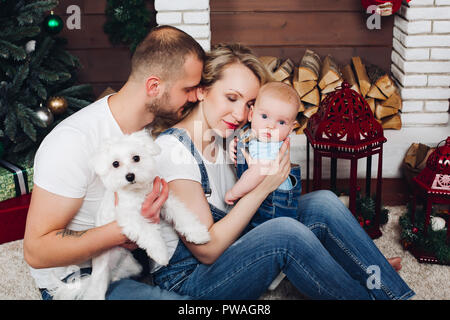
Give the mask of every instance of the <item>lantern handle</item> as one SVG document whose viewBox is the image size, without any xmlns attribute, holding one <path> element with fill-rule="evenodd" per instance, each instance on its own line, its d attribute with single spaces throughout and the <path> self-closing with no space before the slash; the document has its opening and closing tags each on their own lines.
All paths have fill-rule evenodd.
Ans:
<svg viewBox="0 0 450 320">
<path fill-rule="evenodd" d="M 341 83 L 341 85 L 337 87 L 335 87 L 335 91 L 337 89 L 347 89 L 351 88 L 350 84 L 345 80 Z"/>
<path fill-rule="evenodd" d="M 445 145 L 448 145 L 450 148 L 450 136 L 446 139 L 444 139 L 439 142 L 436 147 L 436 151 L 441 157 L 442 155 L 439 150 L 440 144 L 443 142 L 445 142 Z"/>
</svg>

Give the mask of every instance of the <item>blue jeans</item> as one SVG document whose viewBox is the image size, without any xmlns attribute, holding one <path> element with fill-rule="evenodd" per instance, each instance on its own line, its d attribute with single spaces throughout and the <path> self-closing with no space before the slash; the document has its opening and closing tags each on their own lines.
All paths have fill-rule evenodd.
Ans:
<svg viewBox="0 0 450 320">
<path fill-rule="evenodd" d="M 170 292 L 159 288 L 158 286 L 154 286 L 128 278 L 111 283 L 106 293 L 105 300 L 186 300 L 191 298 L 189 297 L 180 295 L 174 292 Z M 52 300 L 53 298 L 47 289 L 41 289 L 41 295 L 43 300 Z M 92 268 L 81 269 L 81 275 L 91 274 Z M 72 275 L 68 275 L 63 281 L 67 280 Z"/>
<path fill-rule="evenodd" d="M 285 217 L 298 218 L 298 204 L 302 189 L 301 182 L 301 170 L 299 165 L 292 165 L 288 179 L 291 179 L 293 188 L 289 190 L 284 190 L 279 188 L 270 193 L 255 213 L 250 222 L 250 227 L 255 227 L 268 220 L 278 217 Z M 241 149 L 248 149 L 248 142 L 245 142 L 250 133 L 249 124 L 248 124 L 242 128 L 238 135 L 236 159 L 237 159 L 236 168 L 236 173 L 238 178 L 241 178 L 242 174 L 249 168 Z"/>
<path fill-rule="evenodd" d="M 186 255 L 176 263 L 179 268 L 173 268 L 164 276 L 164 270 L 154 279 L 162 288 L 198 299 L 256 299 L 260 297 L 279 273 L 283 272 L 294 286 L 304 295 L 311 299 L 407 299 L 413 296 L 413 292 L 392 267 L 350 212 L 331 191 L 320 190 L 300 196 L 298 220 L 285 217 L 271 219 L 252 229 L 242 236 L 234 243 L 211 265 L 196 263 L 182 247 L 177 255 Z"/>
</svg>

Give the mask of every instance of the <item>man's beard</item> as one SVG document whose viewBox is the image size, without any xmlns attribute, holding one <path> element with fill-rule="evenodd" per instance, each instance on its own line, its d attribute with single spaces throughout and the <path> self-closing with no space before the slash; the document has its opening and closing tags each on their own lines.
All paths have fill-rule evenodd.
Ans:
<svg viewBox="0 0 450 320">
<path fill-rule="evenodd" d="M 165 110 L 164 107 L 169 107 L 170 102 L 170 98 L 168 92 L 164 92 L 161 98 L 156 99 L 149 104 L 147 106 L 147 110 L 155 115 L 155 118 L 160 118 L 169 121 L 175 121 L 179 120 L 180 116 L 179 115 L 179 110 L 174 111 L 170 110 Z"/>
<path fill-rule="evenodd" d="M 156 99 L 151 103 L 147 105 L 147 110 L 155 115 L 155 120 L 161 120 L 165 122 L 171 123 L 175 123 L 182 119 L 188 110 L 192 109 L 192 107 L 196 104 L 189 101 L 175 111 L 171 110 L 165 110 L 164 107 L 170 107 L 170 97 L 168 93 L 164 92 L 161 98 Z"/>
</svg>

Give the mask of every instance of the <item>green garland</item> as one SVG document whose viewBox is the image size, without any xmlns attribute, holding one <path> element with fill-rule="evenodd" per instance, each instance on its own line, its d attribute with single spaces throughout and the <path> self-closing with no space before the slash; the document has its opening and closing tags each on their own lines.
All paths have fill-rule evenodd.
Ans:
<svg viewBox="0 0 450 320">
<path fill-rule="evenodd" d="M 148 10 L 145 0 L 130 0 L 126 1 L 120 0 L 107 0 L 105 12 L 107 19 L 104 25 L 104 31 L 109 37 L 112 44 L 124 44 L 129 46 L 131 52 L 134 52 L 137 46 L 145 37 L 152 27 L 156 26 L 156 16 Z"/>
<path fill-rule="evenodd" d="M 376 204 L 375 200 L 375 196 L 367 197 L 361 195 L 361 190 L 358 186 L 356 194 L 356 211 L 358 214 L 357 219 L 361 226 L 367 231 L 371 229 L 374 225 L 376 212 L 375 213 Z M 380 226 L 385 225 L 388 221 L 389 210 L 382 206 L 380 211 L 379 224 Z M 337 196 L 348 195 L 348 191 L 335 191 Z"/>
<path fill-rule="evenodd" d="M 412 210 L 409 204 L 408 207 L 408 211 L 398 220 L 402 229 L 401 234 L 401 241 L 404 248 L 407 249 L 412 246 L 425 252 L 433 254 L 438 259 L 440 263 L 446 264 L 450 264 L 450 245 L 446 243 L 446 229 L 435 231 L 432 230 L 431 223 L 429 224 L 427 232 L 427 237 L 424 237 L 423 231 L 424 231 L 425 214 L 424 209 L 418 206 L 416 209 L 415 222 L 414 227 L 411 222 L 411 216 Z M 440 216 L 434 207 L 432 209 L 431 216 Z M 442 218 L 446 218 L 443 215 Z M 447 227 L 448 229 L 448 222 Z"/>
</svg>

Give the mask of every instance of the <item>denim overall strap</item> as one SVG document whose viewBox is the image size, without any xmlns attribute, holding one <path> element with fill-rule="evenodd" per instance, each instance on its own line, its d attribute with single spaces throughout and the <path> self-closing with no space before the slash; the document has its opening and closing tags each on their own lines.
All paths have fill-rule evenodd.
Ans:
<svg viewBox="0 0 450 320">
<path fill-rule="evenodd" d="M 171 135 L 175 137 L 189 150 L 196 161 L 199 167 L 200 172 L 201 176 L 201 184 L 204 191 L 206 197 L 209 197 L 211 194 L 211 189 L 209 184 L 209 180 L 206 168 L 203 161 L 201 156 L 195 147 L 194 144 L 188 135 L 185 130 L 178 128 L 169 128 L 159 135 Z"/>
<path fill-rule="evenodd" d="M 200 263 L 187 248 L 181 240 L 179 240 L 175 251 L 170 260 L 169 265 L 165 266 L 153 273 L 153 279 L 155 283 L 162 288 L 171 291 L 175 290 L 181 285 Z M 194 157 L 198 163 L 200 172 L 201 172 L 202 186 L 206 196 L 211 195 L 211 190 L 209 186 L 209 180 L 204 163 L 193 143 L 184 130 L 176 128 L 170 128 L 160 134 L 169 134 L 178 138 Z M 209 204 L 210 209 L 215 223 L 227 214 L 213 205 Z"/>
</svg>

